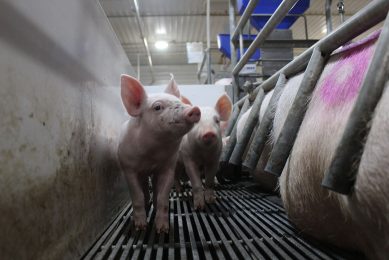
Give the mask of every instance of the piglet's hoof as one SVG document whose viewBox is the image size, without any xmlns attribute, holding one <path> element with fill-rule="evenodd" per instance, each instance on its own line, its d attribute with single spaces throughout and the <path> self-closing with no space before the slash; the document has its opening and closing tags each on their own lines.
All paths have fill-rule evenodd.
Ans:
<svg viewBox="0 0 389 260">
<path fill-rule="evenodd" d="M 204 196 L 203 192 L 198 192 L 200 193 L 193 194 L 194 206 L 195 210 L 203 210 L 205 206 L 204 197 Z"/>
<path fill-rule="evenodd" d="M 143 220 L 136 220 L 135 218 L 134 222 L 135 230 L 137 231 L 142 230 L 146 230 L 147 224 L 146 220 L 145 219 Z"/>
<path fill-rule="evenodd" d="M 207 203 L 211 204 L 216 202 L 216 198 L 214 190 L 208 189 L 206 190 L 205 191 L 204 195 L 205 199 L 206 203 Z"/>
<path fill-rule="evenodd" d="M 168 233 L 169 229 L 169 225 L 168 221 L 156 220 L 156 230 L 158 234 L 164 233 Z"/>
</svg>

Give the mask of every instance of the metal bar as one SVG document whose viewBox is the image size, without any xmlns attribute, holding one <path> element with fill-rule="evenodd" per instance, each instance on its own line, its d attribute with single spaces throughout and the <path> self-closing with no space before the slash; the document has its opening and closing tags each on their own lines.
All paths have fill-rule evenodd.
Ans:
<svg viewBox="0 0 389 260">
<path fill-rule="evenodd" d="M 270 34 L 273 30 L 281 21 L 298 0 L 284 0 L 279 6 L 274 13 L 266 23 L 262 30 L 258 34 L 253 43 L 248 49 L 233 70 L 233 75 L 237 75 L 252 55 L 253 55 L 257 48 L 261 47 L 262 44 Z"/>
<path fill-rule="evenodd" d="M 254 101 L 250 112 L 247 120 L 243 128 L 242 135 L 240 139 L 236 144 L 231 155 L 229 162 L 230 163 L 234 165 L 240 165 L 244 151 L 250 139 L 252 133 L 259 120 L 259 113 L 265 94 L 263 90 L 260 90 Z"/>
<path fill-rule="evenodd" d="M 244 53 L 244 45 L 243 34 L 243 30 L 240 30 L 239 35 L 239 45 L 240 57 L 242 57 Z"/>
<path fill-rule="evenodd" d="M 255 169 L 263 150 L 268 139 L 274 118 L 276 109 L 276 105 L 281 95 L 283 89 L 286 83 L 286 77 L 282 72 L 279 77 L 273 94 L 269 102 L 269 104 L 263 117 L 262 121 L 259 126 L 255 134 L 245 159 L 242 165 L 251 171 Z"/>
<path fill-rule="evenodd" d="M 229 140 L 225 148 L 226 149 L 223 149 L 222 155 L 220 161 L 223 162 L 228 162 L 234 147 L 236 142 L 237 127 L 237 123 L 235 123 L 231 132 Z M 250 102 L 248 97 L 240 110 L 237 121 L 246 111 L 247 111 L 250 105 Z"/>
<path fill-rule="evenodd" d="M 229 0 L 229 9 L 228 7 L 229 13 L 229 23 L 230 37 L 230 41 L 231 59 L 231 66 L 232 68 L 236 65 L 237 59 L 234 45 L 232 41 L 232 36 L 234 31 L 236 30 L 235 25 L 235 1 L 233 0 Z M 235 103 L 237 99 L 235 99 L 234 101 Z"/>
<path fill-rule="evenodd" d="M 312 46 L 318 42 L 318 40 L 268 40 L 264 41 L 261 47 L 266 48 L 308 48 Z M 248 47 L 252 44 L 253 40 L 243 40 L 243 47 L 247 48 Z"/>
<path fill-rule="evenodd" d="M 207 41 L 207 53 L 206 51 L 207 57 L 207 82 L 208 84 L 212 84 L 211 71 L 211 56 L 210 51 L 211 45 L 210 24 L 210 0 L 207 0 L 206 12 L 207 14 L 206 19 L 206 23 Z"/>
<path fill-rule="evenodd" d="M 205 64 L 207 57 L 207 55 L 205 51 L 204 54 L 202 62 L 199 69 L 197 73 L 197 77 L 200 84 L 201 78 L 201 74 Z"/>
<path fill-rule="evenodd" d="M 364 80 L 359 94 L 349 118 L 341 140 L 338 145 L 334 156 L 330 166 L 325 175 L 322 186 L 342 194 L 349 194 L 353 191 L 353 187 L 357 176 L 360 161 L 366 140 L 370 130 L 370 124 L 368 124 L 372 119 L 377 105 L 387 84 L 389 73 L 389 15 L 386 20 L 377 43 L 376 49 Z"/>
<path fill-rule="evenodd" d="M 228 122 L 227 127 L 225 130 L 225 136 L 229 136 L 233 128 L 237 121 L 239 114 L 240 110 L 239 106 L 235 105 L 233 107 L 233 111 L 231 116 Z"/>
<path fill-rule="evenodd" d="M 305 37 L 308 41 L 308 32 L 307 19 L 305 14 L 288 14 L 284 16 L 287 17 L 303 17 L 304 21 Z M 268 17 L 272 15 L 273 14 L 253 14 L 250 16 L 255 17 Z"/>
<path fill-rule="evenodd" d="M 339 0 L 338 4 L 337 5 L 338 10 L 340 17 L 341 24 L 342 23 L 344 23 L 345 19 L 344 13 L 345 14 L 344 4 L 343 0 Z"/>
<path fill-rule="evenodd" d="M 329 55 L 323 55 L 319 48 L 316 48 L 313 53 L 304 75 L 303 79 L 298 91 L 295 99 L 284 124 L 280 134 L 274 146 L 267 164 L 264 170 L 277 176 L 280 176 L 291 151 L 299 129 L 304 117 L 309 99 L 319 78 L 327 60 Z"/>
<path fill-rule="evenodd" d="M 152 58 L 146 37 L 144 35 L 143 24 L 141 19 L 139 7 L 138 0 L 133 0 L 135 8 L 136 14 L 136 18 L 140 34 L 140 38 L 141 38 L 145 48 L 147 54 L 150 71 L 151 77 L 153 83 L 155 80 L 153 70 Z"/>
<path fill-rule="evenodd" d="M 308 30 L 307 19 L 305 14 L 302 15 L 304 22 L 305 32 L 306 40 L 310 39 L 309 38 Z"/>
<path fill-rule="evenodd" d="M 131 202 L 126 205 L 124 209 L 119 215 L 104 232 L 104 233 L 101 237 L 90 250 L 87 255 L 83 257 L 83 259 L 88 260 L 94 258 L 98 251 L 102 246 L 105 241 L 107 240 L 108 236 L 112 234 L 114 232 L 114 228 L 118 226 L 123 219 L 125 220 L 131 215 L 132 211 L 132 204 Z"/>
<path fill-rule="evenodd" d="M 351 17 L 332 33 L 326 36 L 301 54 L 274 74 L 260 85 L 264 90 L 266 92 L 271 90 L 275 85 L 281 71 L 283 71 L 287 77 L 304 70 L 312 54 L 314 48 L 319 46 L 323 53 L 327 53 L 331 52 L 343 44 L 349 41 L 380 22 L 385 18 L 389 9 L 389 1 L 385 0 L 377 0 L 371 2 L 358 12 L 358 13 Z M 241 107 L 246 97 L 244 97 L 235 103 Z M 254 89 L 254 95 L 258 92 L 260 88 Z"/>
<path fill-rule="evenodd" d="M 246 8 L 238 22 L 235 29 L 231 35 L 231 41 L 233 41 L 237 39 L 239 34 L 243 29 L 243 28 L 246 24 L 248 20 L 252 14 L 257 4 L 258 0 L 250 0 Z"/>
<path fill-rule="evenodd" d="M 207 212 L 211 219 L 218 223 L 220 222 L 220 226 L 225 232 L 228 236 L 232 242 L 232 245 L 237 249 L 240 256 L 236 258 L 232 257 L 231 259 L 250 259 L 250 258 L 247 252 L 240 242 L 239 244 L 239 239 L 235 234 L 230 224 L 231 219 L 228 215 L 228 217 L 221 217 L 215 218 L 211 213 L 213 212 Z M 224 238 L 226 238 L 223 232 L 219 232 L 223 241 L 227 240 Z M 222 200 L 219 204 L 215 206 L 219 209 L 222 209 L 221 205 L 223 204 Z M 224 244 L 228 245 L 227 243 Z M 227 210 L 228 212 L 228 207 Z"/>
<path fill-rule="evenodd" d="M 326 0 L 325 6 L 325 10 L 326 22 L 327 34 L 330 34 L 332 31 L 332 17 L 331 12 L 332 0 Z"/>
</svg>

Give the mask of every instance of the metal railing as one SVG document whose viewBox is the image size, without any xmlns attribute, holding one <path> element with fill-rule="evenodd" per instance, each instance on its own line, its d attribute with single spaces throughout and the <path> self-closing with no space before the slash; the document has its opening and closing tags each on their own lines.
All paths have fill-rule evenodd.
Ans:
<svg viewBox="0 0 389 260">
<path fill-rule="evenodd" d="M 227 133 L 232 141 L 225 147 L 220 162 L 235 165 L 241 164 L 249 169 L 254 170 L 268 137 L 274 116 L 273 105 L 277 100 L 280 94 L 274 94 L 267 109 L 263 120 L 254 134 L 254 140 L 249 146 L 249 140 L 257 121 L 257 117 L 263 94 L 276 87 L 275 92 L 281 93 L 286 79 L 304 70 L 306 71 L 298 92 L 279 136 L 276 141 L 267 164 L 265 170 L 279 176 L 283 170 L 305 114 L 309 98 L 325 65 L 329 55 L 336 49 L 385 19 L 389 9 L 389 0 L 377 0 L 370 3 L 349 19 L 338 28 L 312 46 L 268 79 L 259 85 L 251 94 L 246 96 L 234 104 L 234 110 Z M 323 186 L 338 192 L 346 194 L 350 193 L 355 180 L 358 167 L 351 168 L 350 160 L 360 154 L 363 149 L 363 141 L 368 133 L 365 123 L 372 117 L 372 113 L 382 93 L 385 83 L 388 79 L 389 69 L 389 38 L 389 23 L 388 18 L 381 33 L 376 50 L 357 101 L 361 105 L 356 105 L 347 125 L 345 133 L 336 151 L 337 156 L 326 174 Z M 263 43 L 265 38 L 290 9 L 296 1 L 284 0 L 263 29 L 264 33 L 258 35 L 243 58 L 234 69 L 234 76 L 238 73 L 253 52 L 256 47 Z M 255 98 L 251 111 L 244 127 L 242 136 L 239 143 L 236 143 L 236 123 L 241 115 L 248 109 L 249 103 Z M 242 157 L 246 148 L 250 148 L 244 161 Z M 363 110 L 363 118 L 357 116 L 362 113 Z M 344 170 L 348 170 L 348 174 L 344 174 Z M 374 89 L 373 94 L 369 93 Z"/>
</svg>

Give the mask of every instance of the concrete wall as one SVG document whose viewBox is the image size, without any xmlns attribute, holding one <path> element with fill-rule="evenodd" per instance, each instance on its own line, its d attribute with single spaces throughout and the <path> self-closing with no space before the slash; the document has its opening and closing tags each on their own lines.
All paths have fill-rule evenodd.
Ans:
<svg viewBox="0 0 389 260">
<path fill-rule="evenodd" d="M 127 187 L 116 162 L 116 143 L 120 127 L 126 116 L 119 97 L 119 77 L 122 72 L 135 75 L 98 2 L 94 0 L 34 0 L 2 0 L 0 4 L 0 175 L 0 259 L 75 259 L 84 253 L 128 200 Z"/>
</svg>

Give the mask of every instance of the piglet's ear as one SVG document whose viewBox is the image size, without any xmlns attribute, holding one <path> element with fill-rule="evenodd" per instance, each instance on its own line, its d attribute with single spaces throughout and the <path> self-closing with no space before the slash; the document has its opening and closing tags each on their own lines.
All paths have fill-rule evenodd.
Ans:
<svg viewBox="0 0 389 260">
<path fill-rule="evenodd" d="M 175 96 L 179 98 L 180 98 L 180 92 L 176 83 L 174 79 L 174 78 L 173 74 L 169 74 L 171 75 L 171 78 L 165 90 L 165 93 L 167 93 Z"/>
<path fill-rule="evenodd" d="M 223 94 L 218 100 L 215 106 L 215 110 L 219 113 L 221 122 L 222 121 L 227 121 L 229 118 L 231 113 L 232 107 L 232 103 L 230 99 L 227 94 Z"/>
<path fill-rule="evenodd" d="M 193 106 L 192 105 L 192 104 L 189 99 L 182 95 L 181 94 L 180 100 L 181 98 L 181 102 L 185 104 Z"/>
<path fill-rule="evenodd" d="M 129 115 L 136 117 L 141 114 L 142 106 L 146 103 L 147 95 L 141 83 L 136 79 L 130 76 L 122 74 L 121 77 L 121 95 L 122 101 Z"/>
</svg>

